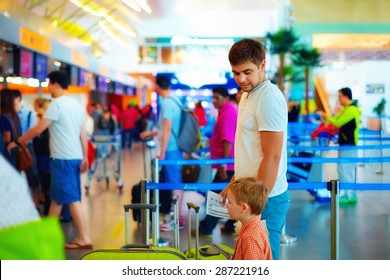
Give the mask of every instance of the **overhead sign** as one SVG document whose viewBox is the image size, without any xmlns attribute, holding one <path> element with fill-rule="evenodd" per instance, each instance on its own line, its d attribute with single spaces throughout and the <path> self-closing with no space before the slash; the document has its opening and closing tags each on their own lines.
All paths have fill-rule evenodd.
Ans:
<svg viewBox="0 0 390 280">
<path fill-rule="evenodd" d="M 51 52 L 51 43 L 49 39 L 24 27 L 20 26 L 20 43 L 21 45 L 26 47 L 46 54 L 50 54 Z"/>
<path fill-rule="evenodd" d="M 82 68 L 88 68 L 88 60 L 87 56 L 79 52 L 72 50 L 71 53 L 71 58 L 72 64 L 79 66 Z"/>
<path fill-rule="evenodd" d="M 384 94 L 385 92 L 385 85 L 383 84 L 367 84 L 366 87 L 366 93 L 369 94 Z"/>
</svg>

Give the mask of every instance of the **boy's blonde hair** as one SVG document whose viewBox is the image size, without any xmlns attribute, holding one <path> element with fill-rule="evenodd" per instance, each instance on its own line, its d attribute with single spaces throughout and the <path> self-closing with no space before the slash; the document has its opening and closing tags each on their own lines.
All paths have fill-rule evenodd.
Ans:
<svg viewBox="0 0 390 280">
<path fill-rule="evenodd" d="M 260 215 L 264 208 L 268 198 L 268 192 L 266 187 L 263 182 L 258 179 L 254 177 L 243 177 L 236 180 L 230 184 L 229 189 L 234 196 L 238 205 L 244 203 L 248 204 L 250 208 L 251 214 Z"/>
</svg>

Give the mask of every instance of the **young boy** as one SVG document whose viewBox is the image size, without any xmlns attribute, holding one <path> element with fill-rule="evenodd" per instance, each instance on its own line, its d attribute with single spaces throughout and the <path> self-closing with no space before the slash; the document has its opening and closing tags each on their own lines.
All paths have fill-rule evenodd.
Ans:
<svg viewBox="0 0 390 280">
<path fill-rule="evenodd" d="M 260 215 L 267 201 L 267 190 L 263 183 L 256 178 L 252 177 L 243 177 L 236 180 L 229 185 L 227 196 L 228 199 L 227 208 L 230 219 L 239 221 L 242 223 L 242 227 L 238 233 L 233 260 L 272 260 L 272 254 L 267 231 L 264 224 L 260 221 Z"/>
</svg>

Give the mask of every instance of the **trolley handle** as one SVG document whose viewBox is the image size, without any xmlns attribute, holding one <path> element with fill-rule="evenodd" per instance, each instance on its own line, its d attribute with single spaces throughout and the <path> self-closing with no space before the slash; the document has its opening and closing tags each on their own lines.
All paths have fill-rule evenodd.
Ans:
<svg viewBox="0 0 390 280">
<path fill-rule="evenodd" d="M 189 210 L 192 208 L 194 209 L 196 213 L 198 213 L 200 209 L 200 207 L 195 204 L 191 202 L 187 202 L 187 206 Z"/>
<path fill-rule="evenodd" d="M 131 203 L 133 204 L 128 204 L 124 205 L 125 212 L 129 212 L 130 209 L 148 209 L 155 213 L 157 206 L 156 204 L 138 203 Z"/>
</svg>

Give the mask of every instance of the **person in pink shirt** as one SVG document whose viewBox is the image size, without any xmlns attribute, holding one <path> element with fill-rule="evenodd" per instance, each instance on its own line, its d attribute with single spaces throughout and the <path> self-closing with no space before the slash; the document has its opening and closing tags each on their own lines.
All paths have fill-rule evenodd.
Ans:
<svg viewBox="0 0 390 280">
<path fill-rule="evenodd" d="M 222 86 L 213 88 L 213 96 L 212 101 L 215 108 L 218 109 L 218 115 L 210 141 L 210 150 L 211 158 L 217 159 L 222 158 L 234 158 L 234 145 L 237 121 L 237 110 L 230 101 L 228 90 Z M 213 182 L 217 183 L 224 182 L 230 182 L 234 174 L 234 164 L 228 164 L 226 165 L 212 165 L 217 171 Z M 219 218 L 207 215 L 200 223 L 199 233 L 204 236 L 211 236 L 213 230 L 217 225 Z M 234 226 L 234 221 L 229 219 L 221 230 L 224 233 L 235 235 Z"/>
<path fill-rule="evenodd" d="M 268 195 L 267 189 L 261 181 L 254 177 L 242 177 L 234 181 L 229 185 L 227 195 L 227 208 L 229 216 L 232 219 L 238 220 L 242 224 L 239 230 L 234 253 L 232 259 L 235 260 L 272 260 L 272 253 L 267 231 L 266 227 L 260 219 L 261 212 L 262 212 L 267 201 Z"/>
<path fill-rule="evenodd" d="M 141 116 L 141 115 L 137 109 L 133 104 L 129 104 L 125 111 L 123 112 L 122 117 L 122 148 L 124 148 L 127 146 L 130 150 L 131 148 L 132 142 L 136 137 L 136 127 L 135 123 Z"/>
</svg>

